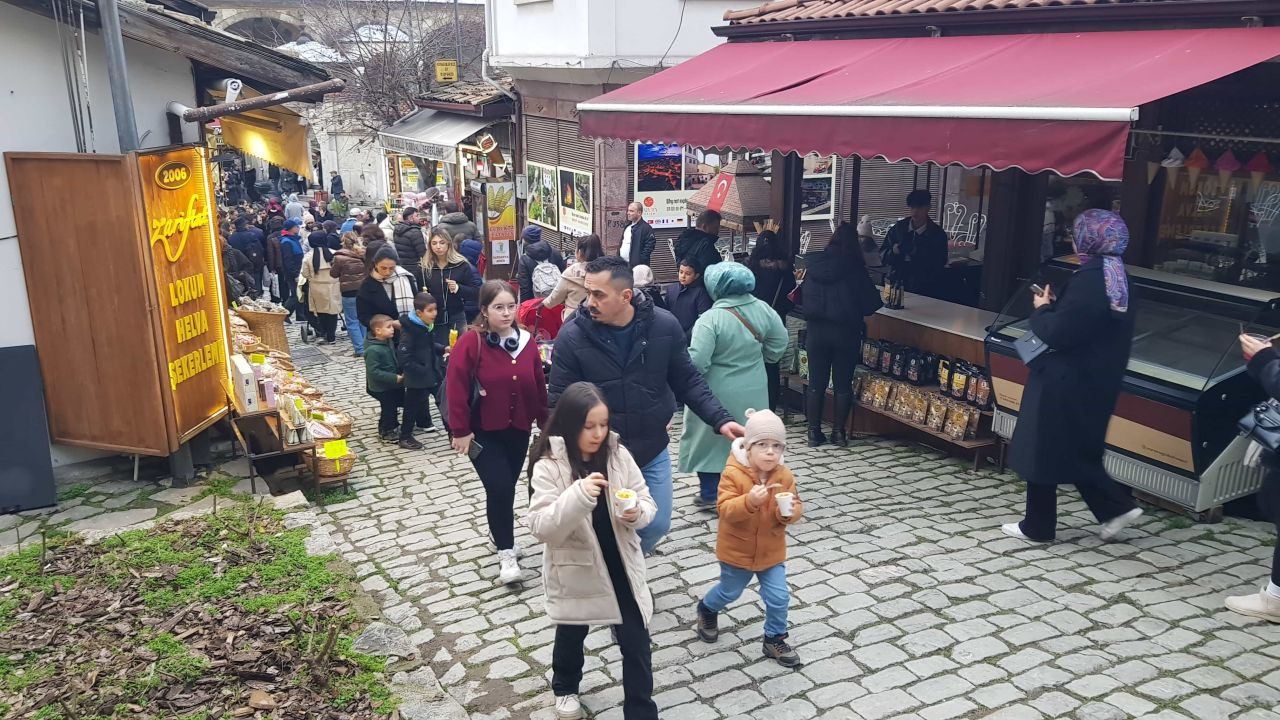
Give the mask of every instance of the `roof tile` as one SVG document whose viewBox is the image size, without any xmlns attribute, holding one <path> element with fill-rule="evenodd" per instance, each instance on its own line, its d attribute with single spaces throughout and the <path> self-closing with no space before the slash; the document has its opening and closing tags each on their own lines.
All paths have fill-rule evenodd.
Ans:
<svg viewBox="0 0 1280 720">
<path fill-rule="evenodd" d="M 723 19 L 734 25 L 837 18 L 948 12 L 968 12 L 1054 6 L 1118 4 L 1141 2 L 1177 2 L 1183 0 L 771 0 L 755 7 L 726 11 Z"/>
</svg>

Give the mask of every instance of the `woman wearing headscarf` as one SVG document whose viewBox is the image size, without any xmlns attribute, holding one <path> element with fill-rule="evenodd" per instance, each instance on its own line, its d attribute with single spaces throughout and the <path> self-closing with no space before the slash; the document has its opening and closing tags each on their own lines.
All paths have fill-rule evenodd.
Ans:
<svg viewBox="0 0 1280 720">
<path fill-rule="evenodd" d="M 339 280 L 330 273 L 334 260 L 334 250 L 342 247 L 336 235 L 321 231 L 313 234 L 310 239 L 312 246 L 303 259 L 301 274 L 308 284 L 308 307 L 315 317 L 315 326 L 321 343 L 328 344 L 335 342 L 338 314 L 342 312 L 342 299 Z"/>
<path fill-rule="evenodd" d="M 794 269 L 790 251 L 772 230 L 760 232 L 747 264 L 755 278 L 756 285 L 753 295 L 769 304 L 778 314 L 785 326 L 787 315 L 794 306 L 788 296 L 795 287 Z M 776 410 L 780 395 L 780 363 L 768 363 L 766 367 L 768 386 L 769 410 Z"/>
<path fill-rule="evenodd" d="M 779 316 L 768 304 L 752 295 L 755 281 L 751 271 L 740 263 L 724 262 L 707 268 L 704 278 L 707 290 L 714 302 L 711 308 L 700 316 L 692 329 L 689 351 L 692 364 L 704 378 L 715 396 L 737 421 L 745 423 L 747 410 L 762 407 L 768 398 L 765 364 L 779 362 L 788 347 L 788 334 Z M 700 490 L 694 504 L 701 508 L 715 508 L 721 474 L 730 452 L 730 442 L 686 408 L 679 457 L 679 471 L 698 473 Z"/>
<path fill-rule="evenodd" d="M 1141 516 L 1129 493 L 1108 476 L 1103 465 L 1106 431 L 1120 391 L 1134 332 L 1134 310 L 1130 302 L 1128 278 L 1121 258 L 1130 237 L 1125 223 L 1116 213 L 1092 208 L 1079 215 L 1074 222 L 1074 245 L 1081 264 L 1064 288 L 1045 287 L 1035 297 L 1029 328 L 1050 349 L 1032 360 L 1010 451 L 1009 465 L 1027 481 L 1027 500 L 1024 520 L 1002 526 L 1006 535 L 1043 543 L 1055 539 L 1057 486 L 1073 483 L 1099 523 L 1102 539 L 1109 540 Z"/>
</svg>

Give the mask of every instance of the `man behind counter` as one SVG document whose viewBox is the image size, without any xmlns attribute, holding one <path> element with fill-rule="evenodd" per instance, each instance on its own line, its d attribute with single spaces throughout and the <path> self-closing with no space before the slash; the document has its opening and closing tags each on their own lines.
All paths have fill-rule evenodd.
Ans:
<svg viewBox="0 0 1280 720">
<path fill-rule="evenodd" d="M 929 213 L 932 197 L 928 190 L 914 190 L 905 198 L 910 211 L 910 215 L 893 225 L 887 234 L 881 249 L 884 265 L 890 269 L 890 277 L 903 285 L 907 291 L 934 296 L 938 290 L 937 286 L 948 260 L 948 237 L 945 231 L 930 219 Z"/>
</svg>

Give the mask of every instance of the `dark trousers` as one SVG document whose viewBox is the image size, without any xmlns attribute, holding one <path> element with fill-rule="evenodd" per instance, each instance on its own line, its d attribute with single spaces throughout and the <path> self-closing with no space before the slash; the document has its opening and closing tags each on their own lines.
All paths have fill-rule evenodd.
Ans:
<svg viewBox="0 0 1280 720">
<path fill-rule="evenodd" d="M 489 528 L 498 551 L 514 548 L 514 505 L 516 484 L 529 454 L 530 431 L 510 428 L 502 431 L 476 431 L 474 441 L 479 442 L 483 449 L 472 463 L 484 487 L 486 495 L 486 512 Z"/>
<path fill-rule="evenodd" d="M 861 332 L 852 332 L 846 327 L 815 321 L 808 323 L 806 334 L 806 346 L 809 368 L 809 387 L 815 391 L 824 392 L 829 378 L 833 380 L 833 394 L 851 394 L 853 376 L 860 354 L 862 336 Z"/>
<path fill-rule="evenodd" d="M 1280 468 L 1274 468 L 1269 470 L 1257 495 L 1259 506 L 1265 517 L 1275 524 L 1278 536 L 1280 533 Z M 1280 542 L 1276 542 L 1271 573 L 1271 581 L 1280 586 Z"/>
<path fill-rule="evenodd" d="M 767 382 L 769 409 L 775 411 L 778 409 L 780 400 L 780 363 L 765 363 Z"/>
<path fill-rule="evenodd" d="M 699 493 L 702 499 L 714 501 L 718 498 L 718 487 L 721 477 L 721 473 L 711 472 L 698 472 L 697 474 L 699 481 Z"/>
<path fill-rule="evenodd" d="M 334 314 L 315 313 L 313 317 L 313 324 L 319 336 L 332 342 L 336 339 L 336 332 L 338 320 L 338 316 Z"/>
<path fill-rule="evenodd" d="M 404 410 L 401 428 L 401 439 L 410 439 L 415 428 L 427 429 L 433 426 L 430 405 L 433 399 L 436 388 L 406 388 L 404 392 Z"/>
<path fill-rule="evenodd" d="M 380 412 L 378 424 L 378 431 L 380 435 L 395 429 L 399 424 L 397 420 L 398 408 L 404 401 L 404 389 L 398 389 L 376 392 L 368 392 L 380 403 Z"/>
<path fill-rule="evenodd" d="M 1135 505 L 1128 490 L 1113 480 L 1099 467 L 1093 476 L 1074 485 L 1097 520 L 1101 523 L 1111 520 L 1133 509 Z M 1027 482 L 1026 516 L 1019 525 L 1024 535 L 1031 539 L 1045 541 L 1054 539 L 1056 532 L 1056 521 L 1057 485 Z"/>
<path fill-rule="evenodd" d="M 652 698 L 653 686 L 650 637 L 629 585 L 625 582 L 613 584 L 622 614 L 622 624 L 615 627 L 622 657 L 624 701 L 622 717 L 626 720 L 656 720 L 659 714 Z M 582 625 L 557 625 L 552 659 L 553 671 L 552 685 L 554 696 L 578 694 L 584 666 L 584 642 L 590 627 Z"/>
</svg>

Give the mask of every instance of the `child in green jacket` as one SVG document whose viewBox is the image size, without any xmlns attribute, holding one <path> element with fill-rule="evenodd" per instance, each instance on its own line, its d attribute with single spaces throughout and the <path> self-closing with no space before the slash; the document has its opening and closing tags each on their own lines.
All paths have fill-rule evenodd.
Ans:
<svg viewBox="0 0 1280 720">
<path fill-rule="evenodd" d="M 398 428 L 397 413 L 404 400 L 403 376 L 395 347 L 391 344 L 395 331 L 392 319 L 385 315 L 374 315 L 370 321 L 370 331 L 372 338 L 367 341 L 365 350 L 366 386 L 367 392 L 381 403 L 378 429 L 381 440 L 385 442 L 396 442 L 398 438 Z"/>
</svg>

